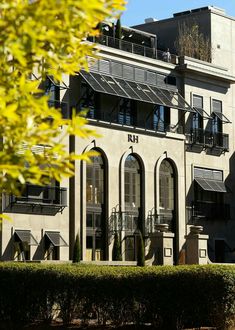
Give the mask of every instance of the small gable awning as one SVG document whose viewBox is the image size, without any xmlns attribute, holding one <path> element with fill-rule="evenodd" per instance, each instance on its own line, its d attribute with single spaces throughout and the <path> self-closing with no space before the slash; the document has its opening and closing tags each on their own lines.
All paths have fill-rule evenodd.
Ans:
<svg viewBox="0 0 235 330">
<path fill-rule="evenodd" d="M 200 178 L 195 178 L 196 183 L 200 186 L 203 190 L 208 191 L 218 192 L 225 193 L 227 192 L 227 189 L 224 182 L 222 181 L 216 180 L 212 180 Z"/>
<path fill-rule="evenodd" d="M 38 243 L 34 237 L 31 233 L 30 230 L 15 230 L 15 235 L 18 239 L 19 241 L 28 243 L 28 245 L 38 245 Z"/>
<path fill-rule="evenodd" d="M 45 235 L 49 240 L 53 246 L 58 247 L 67 247 L 68 245 L 64 239 L 62 237 L 59 232 L 45 232 Z"/>
</svg>

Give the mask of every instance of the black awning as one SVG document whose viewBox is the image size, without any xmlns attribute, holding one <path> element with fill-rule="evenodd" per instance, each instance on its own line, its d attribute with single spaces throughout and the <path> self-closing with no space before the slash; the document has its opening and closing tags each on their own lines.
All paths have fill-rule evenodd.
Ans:
<svg viewBox="0 0 235 330">
<path fill-rule="evenodd" d="M 53 246 L 57 247 L 62 246 L 67 247 L 68 245 L 65 241 L 61 236 L 59 232 L 45 232 L 45 235 L 49 240 L 52 244 Z"/>
<path fill-rule="evenodd" d="M 56 82 L 53 77 L 54 76 L 47 75 L 47 77 L 52 84 L 56 87 L 57 87 L 61 90 L 65 89 L 69 89 L 69 88 L 62 80 L 60 84 L 60 82 Z"/>
<path fill-rule="evenodd" d="M 94 72 L 87 72 L 83 70 L 79 73 L 85 81 L 89 84 L 94 91 L 131 99 L 143 102 L 162 105 L 173 108 L 186 111 L 195 112 L 193 109 L 184 99 L 178 92 L 161 88 L 143 83 L 140 83 L 112 76 L 105 75 Z"/>
<path fill-rule="evenodd" d="M 216 180 L 212 180 L 199 178 L 195 178 L 195 182 L 196 180 L 197 184 L 199 184 L 202 189 L 206 191 L 210 191 L 217 192 L 226 193 L 227 191 L 225 184 L 223 181 Z"/>
<path fill-rule="evenodd" d="M 231 123 L 231 121 L 224 115 L 220 112 L 213 111 L 212 114 L 220 119 L 222 123 Z"/>
<path fill-rule="evenodd" d="M 196 107 L 194 107 L 194 109 L 202 118 L 207 119 L 212 119 L 212 118 L 204 109 Z"/>
<path fill-rule="evenodd" d="M 15 230 L 15 234 L 20 241 L 22 242 L 26 242 L 30 245 L 38 245 L 38 243 L 29 230 Z"/>
</svg>

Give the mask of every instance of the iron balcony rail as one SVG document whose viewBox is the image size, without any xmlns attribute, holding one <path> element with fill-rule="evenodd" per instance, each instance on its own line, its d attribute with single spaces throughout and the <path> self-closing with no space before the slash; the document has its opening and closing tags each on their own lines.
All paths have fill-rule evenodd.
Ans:
<svg viewBox="0 0 235 330">
<path fill-rule="evenodd" d="M 197 225 L 201 224 L 202 219 L 203 220 L 229 220 L 230 218 L 230 205 L 228 204 L 222 203 L 218 203 L 206 201 L 194 201 L 191 208 L 188 208 L 188 224 L 197 224 Z"/>
<path fill-rule="evenodd" d="M 229 149 L 229 135 L 221 132 L 218 132 L 214 133 L 208 130 L 198 128 L 196 129 L 192 129 L 191 132 L 191 141 L 189 141 L 193 144 L 201 145 L 204 147 L 214 148 L 212 147 L 223 149 L 224 151 L 228 151 Z"/>
<path fill-rule="evenodd" d="M 93 119 L 99 121 L 103 121 L 109 123 L 110 125 L 114 124 L 118 124 L 138 128 L 155 131 L 156 132 L 169 132 L 181 134 L 184 134 L 183 128 L 181 125 L 173 126 L 167 123 L 161 122 L 157 124 L 153 122 L 151 123 L 146 124 L 145 122 L 136 122 L 136 117 L 128 114 L 123 115 L 120 111 L 120 113 L 116 113 L 108 114 L 104 112 L 102 112 L 96 109 L 92 106 L 90 106 L 86 116 L 88 120 L 89 119 Z M 86 106 L 83 108 L 87 110 Z M 83 109 L 82 107 L 81 110 Z"/>
<path fill-rule="evenodd" d="M 23 204 L 30 204 L 49 205 L 67 206 L 67 190 L 66 188 L 58 187 L 46 186 L 42 186 L 27 184 L 24 191 L 21 196 L 9 195 L 9 200 L 10 204 L 18 204 L 16 203 Z"/>
<path fill-rule="evenodd" d="M 133 233 L 138 230 L 138 222 L 139 220 L 138 213 L 133 212 L 119 211 L 115 211 L 114 213 L 113 211 L 109 220 L 110 221 L 109 225 L 109 229 L 111 232 L 122 231 L 132 232 Z"/>
<path fill-rule="evenodd" d="M 171 54 L 170 58 L 165 57 L 166 52 L 161 51 L 154 48 L 144 46 L 120 39 L 112 37 L 105 35 L 101 35 L 97 37 L 88 37 L 88 41 L 89 41 L 101 44 L 110 47 L 122 50 L 134 54 L 143 56 L 168 62 L 175 64 L 178 64 L 178 56 Z"/>
<path fill-rule="evenodd" d="M 146 234 L 152 234 L 158 231 L 158 228 L 157 228 L 159 224 L 166 224 L 169 226 L 167 230 L 171 232 L 173 229 L 173 216 L 172 212 L 168 212 L 170 213 L 155 214 L 151 214 L 151 216 L 147 218 L 145 229 Z"/>
</svg>

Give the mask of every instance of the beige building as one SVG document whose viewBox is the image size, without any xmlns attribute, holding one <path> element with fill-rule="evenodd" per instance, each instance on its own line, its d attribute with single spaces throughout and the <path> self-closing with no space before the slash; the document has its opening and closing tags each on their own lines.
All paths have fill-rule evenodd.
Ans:
<svg viewBox="0 0 235 330">
<path fill-rule="evenodd" d="M 233 237 L 235 230 L 234 194 L 235 190 L 234 179 L 234 86 L 235 79 L 234 46 L 235 20 L 225 14 L 223 10 L 211 6 L 176 14 L 171 18 L 160 21 L 153 21 L 131 28 L 124 28 L 118 37 L 114 27 L 103 24 L 103 33 L 97 41 L 103 58 L 91 62 L 89 73 L 83 71 L 75 77 L 65 77 L 62 85 L 58 86 L 48 79 L 46 91 L 51 93 L 51 102 L 63 110 L 65 117 L 73 106 L 78 110 L 88 109 L 87 116 L 91 126 L 101 137 L 88 140 L 72 139 L 68 140 L 68 148 L 79 153 L 93 149 L 99 152 L 92 163 L 76 162 L 75 178 L 44 188 L 28 186 L 23 197 L 3 196 L 3 211 L 11 214 L 12 222 L 3 222 L 0 241 L 2 260 L 24 259 L 35 260 L 71 260 L 76 233 L 80 236 L 83 261 L 112 261 L 114 234 L 119 237 L 121 244 L 122 263 L 132 262 L 137 259 L 140 232 L 144 239 L 146 261 L 150 264 L 168 264 L 222 262 L 234 262 L 235 244 Z M 184 23 L 198 26 L 212 46 L 209 62 L 185 56 L 176 56 L 175 44 L 179 28 Z"/>
</svg>

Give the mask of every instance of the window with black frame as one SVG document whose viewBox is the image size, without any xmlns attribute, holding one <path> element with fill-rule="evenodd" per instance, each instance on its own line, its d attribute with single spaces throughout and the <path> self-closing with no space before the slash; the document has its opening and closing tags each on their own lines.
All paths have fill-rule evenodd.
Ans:
<svg viewBox="0 0 235 330">
<path fill-rule="evenodd" d="M 48 95 L 49 97 L 49 105 L 55 107 L 55 108 L 59 107 L 60 101 L 60 87 L 54 83 L 50 77 L 47 77 L 45 83 L 45 95 Z"/>
<path fill-rule="evenodd" d="M 171 227 L 172 225 L 172 221 L 174 216 L 175 204 L 175 175 L 174 170 L 171 164 L 168 160 L 163 160 L 160 166 L 159 173 L 159 190 L 160 194 L 159 199 L 160 213 L 160 221 L 163 222 L 168 223 Z"/>
<path fill-rule="evenodd" d="M 173 210 L 174 208 L 174 174 L 173 169 L 170 163 L 166 160 L 165 160 L 161 163 L 160 168 L 160 208 L 167 211 L 168 210 Z"/>
<path fill-rule="evenodd" d="M 87 206 L 86 213 L 86 260 L 104 260 L 105 256 L 105 237 L 106 233 L 105 212 L 105 202 L 104 198 L 105 180 L 104 161 L 103 156 L 100 155 L 91 157 L 91 163 L 87 163 L 86 168 L 86 202 Z"/>
<path fill-rule="evenodd" d="M 172 164 L 168 159 L 164 159 L 160 164 L 159 173 L 159 212 L 158 223 L 163 224 L 167 224 L 170 232 L 176 233 L 176 178 L 175 171 Z M 177 239 L 175 234 L 173 241 L 173 262 L 176 263 L 177 257 L 177 250 L 176 245 Z"/>
<path fill-rule="evenodd" d="M 131 261 L 136 260 L 137 247 L 136 246 L 136 238 L 134 234 L 138 232 L 139 229 L 142 230 L 142 224 L 140 224 L 142 199 L 141 198 L 141 167 L 139 162 L 137 158 L 133 155 L 128 155 L 125 162 L 124 167 L 124 199 L 125 205 L 124 222 L 124 226 L 126 234 L 125 239 L 125 260 Z"/>
<path fill-rule="evenodd" d="M 193 94 L 193 106 L 197 111 L 194 113 L 193 114 L 192 128 L 198 130 L 203 129 L 203 118 L 200 112 L 200 110 L 203 110 L 203 97 L 198 95 Z"/>
<path fill-rule="evenodd" d="M 94 91 L 85 81 L 86 80 L 82 80 L 81 83 L 81 97 L 79 110 L 81 111 L 83 110 L 87 111 L 87 117 L 93 119 L 100 119 L 100 94 Z"/>
<path fill-rule="evenodd" d="M 170 108 L 166 107 L 162 105 L 157 105 L 154 107 L 153 114 L 153 129 L 160 132 L 165 132 L 169 126 L 170 124 Z"/>
<path fill-rule="evenodd" d="M 217 133 L 221 132 L 222 134 L 222 119 L 220 117 L 222 114 L 222 102 L 219 100 L 212 99 L 212 113 L 213 117 L 212 126 L 212 131 L 213 133 Z"/>
<path fill-rule="evenodd" d="M 194 167 L 194 194 L 193 209 L 195 217 L 200 217 L 211 220 L 216 219 L 222 219 L 227 220 L 230 216 L 230 211 L 228 205 L 224 203 L 224 194 L 228 191 L 223 180 L 223 172 L 218 170 L 202 168 Z"/>
<path fill-rule="evenodd" d="M 122 98 L 121 97 L 119 105 L 118 118 L 118 123 L 123 125 L 134 126 L 136 125 L 136 103 L 134 100 Z"/>
<path fill-rule="evenodd" d="M 213 142 L 213 146 L 218 147 L 223 147 L 224 145 L 223 125 L 222 105 L 222 103 L 220 100 L 212 99 L 212 128 Z"/>
</svg>

